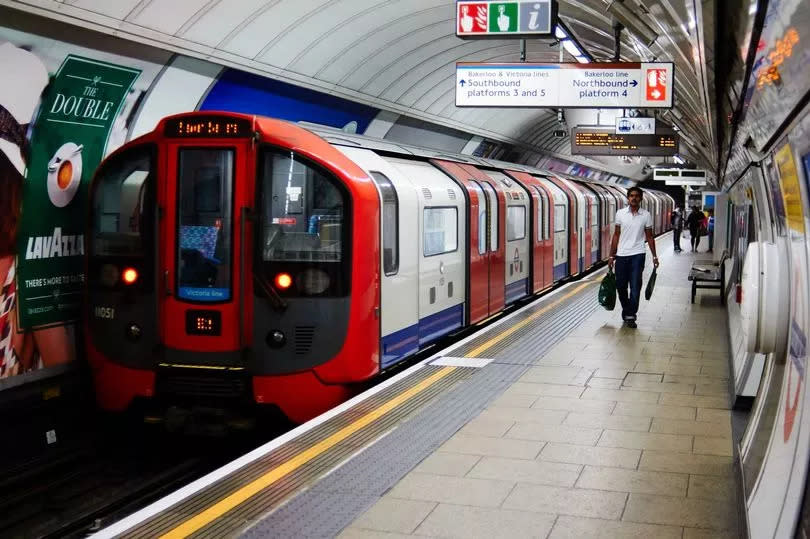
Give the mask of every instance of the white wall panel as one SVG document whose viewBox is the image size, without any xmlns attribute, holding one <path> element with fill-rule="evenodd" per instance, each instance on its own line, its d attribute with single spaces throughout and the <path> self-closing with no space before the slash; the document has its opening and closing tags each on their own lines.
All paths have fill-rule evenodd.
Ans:
<svg viewBox="0 0 810 539">
<path fill-rule="evenodd" d="M 180 1 L 168 0 L 153 0 L 128 18 L 129 22 L 167 34 L 173 35 L 209 1 L 207 0 L 184 0 Z"/>
<path fill-rule="evenodd" d="M 130 134 L 129 139 L 135 138 L 154 129 L 161 118 L 177 113 L 196 110 L 197 106 L 221 70 L 221 66 L 200 60 L 179 56 L 163 71 L 150 90 L 149 98 L 145 101 Z"/>
<path fill-rule="evenodd" d="M 216 47 L 232 32 L 249 19 L 253 13 L 266 4 L 266 0 L 240 0 L 236 2 L 226 0 L 218 3 L 202 14 L 194 24 L 182 31 L 178 35 L 197 43 L 212 47 Z"/>
<path fill-rule="evenodd" d="M 65 3 L 75 7 L 85 9 L 92 12 L 108 16 L 122 21 L 140 2 L 140 0 L 117 0 L 113 1 L 105 0 L 78 0 Z"/>
<path fill-rule="evenodd" d="M 407 0 L 407 10 L 402 9 L 406 4 L 406 0 L 380 2 L 372 8 L 359 11 L 349 18 L 338 21 L 328 20 L 321 32 L 320 38 L 304 50 L 299 47 L 292 47 L 292 52 L 296 54 L 288 65 L 289 69 L 321 78 L 330 79 L 324 72 L 330 71 L 330 67 L 344 70 L 348 67 L 345 62 L 356 63 L 358 57 L 362 58 L 379 47 L 379 40 L 397 33 L 392 28 L 407 19 L 417 21 L 422 26 L 433 23 L 432 14 L 436 12 L 434 0 Z M 419 12 L 428 9 L 423 13 Z"/>
</svg>

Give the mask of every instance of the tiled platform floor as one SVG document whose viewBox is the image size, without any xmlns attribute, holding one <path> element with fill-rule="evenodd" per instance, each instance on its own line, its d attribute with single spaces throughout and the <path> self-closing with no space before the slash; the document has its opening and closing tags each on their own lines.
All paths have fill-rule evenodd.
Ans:
<svg viewBox="0 0 810 539">
<path fill-rule="evenodd" d="M 694 258 L 707 259 L 707 254 L 673 253 L 669 234 L 658 242 L 662 262 L 653 301 L 642 301 L 637 329 L 622 328 L 619 307 L 611 313 L 600 309 L 543 357 L 493 404 L 440 447 L 341 534 L 343 538 L 390 537 L 548 537 L 552 539 L 588 537 L 679 538 L 683 539 L 736 537 L 730 415 L 728 408 L 727 325 L 717 292 L 703 291 L 691 306 L 688 270 Z M 680 244 L 688 249 L 688 239 Z"/>
</svg>

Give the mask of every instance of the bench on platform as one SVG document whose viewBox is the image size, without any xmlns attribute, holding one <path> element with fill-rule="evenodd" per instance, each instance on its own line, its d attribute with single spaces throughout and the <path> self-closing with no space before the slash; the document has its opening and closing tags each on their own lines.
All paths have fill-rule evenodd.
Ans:
<svg viewBox="0 0 810 539">
<path fill-rule="evenodd" d="M 714 289 L 720 291 L 721 304 L 725 306 L 725 262 L 729 256 L 725 251 L 720 262 L 715 262 L 711 260 L 694 260 L 687 279 L 692 281 L 691 296 L 691 303 L 694 303 L 698 289 Z"/>
</svg>

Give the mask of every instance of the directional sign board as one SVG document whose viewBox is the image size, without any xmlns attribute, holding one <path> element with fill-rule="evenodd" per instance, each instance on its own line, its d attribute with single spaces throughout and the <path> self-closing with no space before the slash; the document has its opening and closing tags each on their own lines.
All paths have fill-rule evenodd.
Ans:
<svg viewBox="0 0 810 539">
<path fill-rule="evenodd" d="M 456 27 L 456 35 L 461 38 L 524 38 L 528 37 L 535 38 L 545 35 L 553 35 L 557 17 L 557 0 L 491 1 L 473 1 L 461 0 L 456 3 L 457 22 Z"/>
<path fill-rule="evenodd" d="M 613 63 L 591 64 L 569 63 L 512 63 L 498 64 L 476 63 L 457 63 L 456 92 L 456 107 L 539 107 L 562 108 L 672 108 L 673 94 L 673 63 Z"/>
<path fill-rule="evenodd" d="M 707 184 L 707 173 L 705 170 L 691 169 L 654 169 L 653 174 L 653 180 L 664 180 L 667 185 L 679 185 L 702 186 Z"/>
<path fill-rule="evenodd" d="M 588 127 L 579 126 L 572 129 L 571 142 L 571 154 L 576 155 L 619 155 L 642 156 L 671 156 L 678 153 L 679 135 L 672 130 L 661 128 L 657 134 L 620 134 L 614 133 L 612 128 Z"/>
<path fill-rule="evenodd" d="M 655 118 L 642 118 L 616 117 L 616 133 L 623 134 L 655 134 L 656 125 Z"/>
</svg>

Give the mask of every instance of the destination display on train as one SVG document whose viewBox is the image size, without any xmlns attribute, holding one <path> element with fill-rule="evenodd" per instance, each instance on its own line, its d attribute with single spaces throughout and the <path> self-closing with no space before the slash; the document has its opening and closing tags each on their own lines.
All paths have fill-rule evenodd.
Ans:
<svg viewBox="0 0 810 539">
<path fill-rule="evenodd" d="M 679 149 L 679 135 L 670 129 L 661 129 L 659 133 L 653 134 L 618 134 L 608 128 L 574 127 L 571 134 L 571 153 L 575 155 L 620 155 L 643 156 L 672 156 L 677 154 Z"/>
<path fill-rule="evenodd" d="M 674 74 L 673 63 L 499 63 L 456 63 L 456 107 L 595 108 L 671 108 L 673 102 Z"/>
<path fill-rule="evenodd" d="M 252 133 L 252 127 L 250 119 L 216 116 L 191 116 L 182 118 L 171 118 L 166 120 L 164 128 L 164 136 L 174 138 L 229 138 L 250 137 Z"/>
</svg>

